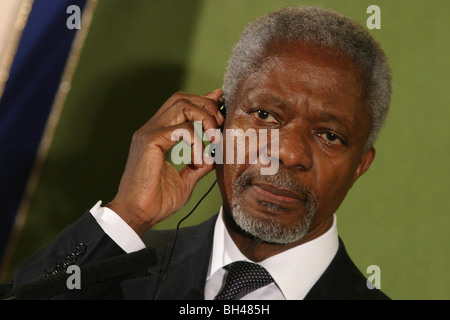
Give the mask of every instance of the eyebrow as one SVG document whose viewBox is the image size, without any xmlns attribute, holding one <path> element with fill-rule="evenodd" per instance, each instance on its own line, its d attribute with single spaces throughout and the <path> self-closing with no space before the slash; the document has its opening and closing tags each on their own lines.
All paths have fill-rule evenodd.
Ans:
<svg viewBox="0 0 450 320">
<path fill-rule="evenodd" d="M 270 95 L 270 98 L 271 102 L 275 103 L 276 105 L 283 106 L 287 104 L 280 98 L 278 96 Z"/>
<path fill-rule="evenodd" d="M 284 108 L 288 106 L 288 104 L 286 100 L 281 97 L 278 96 L 266 91 L 262 91 L 264 92 L 260 92 L 253 94 L 250 95 L 251 99 L 249 99 L 259 103 L 263 102 L 266 103 L 268 102 L 280 108 Z"/>
<path fill-rule="evenodd" d="M 334 122 L 338 123 L 343 126 L 347 131 L 348 129 L 349 131 L 350 127 L 347 120 L 346 122 L 342 117 L 340 117 L 333 113 L 325 111 L 321 110 L 323 111 L 318 111 L 320 112 L 320 116 L 324 118 L 328 121 L 330 122 Z"/>
<path fill-rule="evenodd" d="M 319 114 L 319 118 L 325 119 L 325 121 L 330 122 L 334 122 L 339 124 L 344 127 L 348 131 L 352 126 L 353 128 L 353 123 L 350 119 L 348 120 L 332 112 L 326 111 L 327 110 L 326 106 L 322 105 L 318 106 L 316 105 L 314 114 Z M 255 94 L 256 98 L 255 101 L 268 101 L 272 103 L 281 109 L 285 108 L 289 106 L 289 102 L 282 97 L 275 95 L 271 92 L 263 91 L 265 92 L 259 92 Z"/>
</svg>

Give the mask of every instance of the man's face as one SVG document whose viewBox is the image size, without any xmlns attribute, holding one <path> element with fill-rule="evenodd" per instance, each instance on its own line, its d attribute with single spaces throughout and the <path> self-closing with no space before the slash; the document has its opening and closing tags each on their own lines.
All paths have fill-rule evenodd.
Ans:
<svg viewBox="0 0 450 320">
<path fill-rule="evenodd" d="M 311 239 L 323 233 L 354 182 L 368 169 L 374 156 L 374 149 L 363 152 L 370 128 L 370 117 L 363 105 L 364 80 L 349 58 L 328 52 L 314 45 L 273 43 L 259 69 L 240 82 L 226 118 L 224 129 L 256 129 L 279 129 L 279 154 L 271 159 L 278 162 L 278 173 L 270 176 L 260 175 L 262 164 L 236 163 L 215 166 L 223 199 L 225 214 L 231 214 L 238 225 L 252 235 L 269 242 L 287 244 Z M 227 140 L 224 133 L 224 153 L 228 152 L 227 143 L 236 143 Z M 246 145 L 246 153 L 252 152 Z"/>
</svg>

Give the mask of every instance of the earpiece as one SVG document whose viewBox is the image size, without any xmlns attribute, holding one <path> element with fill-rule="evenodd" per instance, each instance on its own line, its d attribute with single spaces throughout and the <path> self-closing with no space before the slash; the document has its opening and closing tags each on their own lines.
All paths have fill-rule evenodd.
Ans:
<svg viewBox="0 0 450 320">
<path fill-rule="evenodd" d="M 225 102 L 223 98 L 222 97 L 219 101 L 219 105 L 218 106 L 219 110 L 225 119 L 226 117 L 226 109 Z M 213 157 L 215 156 L 215 148 L 211 148 L 210 154 L 212 158 Z M 223 131 L 223 123 L 222 126 L 218 128 L 222 134 Z"/>
<path fill-rule="evenodd" d="M 223 98 L 222 97 L 219 101 L 219 106 L 218 104 L 219 110 L 223 116 L 225 119 L 226 117 L 226 112 L 227 114 L 226 109 L 225 102 Z M 223 125 L 218 129 L 222 132 L 223 129 Z"/>
</svg>

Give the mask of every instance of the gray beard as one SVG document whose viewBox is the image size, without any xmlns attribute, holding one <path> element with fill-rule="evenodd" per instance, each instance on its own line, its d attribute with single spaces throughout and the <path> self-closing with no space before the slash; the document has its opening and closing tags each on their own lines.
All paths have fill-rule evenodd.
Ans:
<svg viewBox="0 0 450 320">
<path fill-rule="evenodd" d="M 313 218 L 315 215 L 318 204 L 317 199 L 312 191 L 292 178 L 292 174 L 279 172 L 276 175 L 268 176 L 255 175 L 250 172 L 244 172 L 235 183 L 232 194 L 231 209 L 231 213 L 236 224 L 243 230 L 252 236 L 264 242 L 279 244 L 289 244 L 297 241 L 302 238 L 309 232 Z M 283 189 L 290 189 L 301 195 L 305 202 L 307 213 L 305 219 L 299 219 L 298 224 L 286 226 L 275 219 L 263 219 L 254 217 L 248 212 L 244 203 L 242 203 L 241 196 L 244 189 L 255 176 L 258 181 L 264 181 Z M 269 202 L 258 201 L 259 204 L 265 207 L 270 212 L 276 215 L 284 212 L 285 208 Z"/>
</svg>

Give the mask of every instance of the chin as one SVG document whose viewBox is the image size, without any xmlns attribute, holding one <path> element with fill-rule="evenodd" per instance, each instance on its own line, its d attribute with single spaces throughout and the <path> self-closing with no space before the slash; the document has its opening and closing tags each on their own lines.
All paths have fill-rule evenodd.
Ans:
<svg viewBox="0 0 450 320">
<path fill-rule="evenodd" d="M 231 213 L 236 225 L 249 235 L 261 241 L 276 244 L 290 244 L 301 240 L 310 230 L 312 222 L 314 216 L 314 212 L 303 212 L 306 210 L 301 210 L 295 214 L 280 205 L 266 202 L 259 204 L 259 209 L 249 205 L 243 205 L 238 197 L 232 200 Z"/>
<path fill-rule="evenodd" d="M 318 201 L 313 191 L 296 178 L 291 172 L 284 170 L 273 176 L 261 176 L 256 167 L 250 166 L 240 174 L 232 184 L 231 192 L 231 198 L 229 202 L 231 215 L 237 226 L 250 236 L 265 242 L 279 244 L 290 244 L 298 241 L 308 234 L 318 206 Z"/>
</svg>

